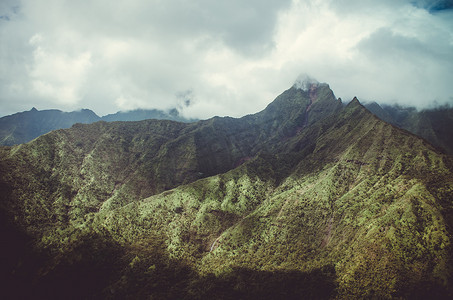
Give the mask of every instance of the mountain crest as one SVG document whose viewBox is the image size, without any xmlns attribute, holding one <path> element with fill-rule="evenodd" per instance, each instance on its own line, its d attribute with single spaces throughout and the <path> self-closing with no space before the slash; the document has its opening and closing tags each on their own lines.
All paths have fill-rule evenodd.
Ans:
<svg viewBox="0 0 453 300">
<path fill-rule="evenodd" d="M 360 102 L 356 96 L 347 104 L 347 106 L 348 108 L 363 107 L 363 106 Z"/>
<path fill-rule="evenodd" d="M 3 282 L 7 281 L 7 298 L 62 298 L 70 295 L 74 298 L 179 298 L 216 299 L 220 298 L 259 299 L 298 298 L 333 299 L 366 298 L 451 298 L 453 217 L 453 161 L 435 150 L 423 140 L 373 117 L 355 97 L 345 108 L 328 87 L 310 80 L 302 80 L 299 88 L 292 87 L 284 92 L 261 112 L 238 119 L 218 117 L 189 124 L 161 120 L 83 124 L 50 133 L 19 147 L 0 147 L 0 215 L 1 233 L 0 262 Z M 20 286 L 27 286 L 22 296 Z M 59 113 L 66 119 L 71 115 Z"/>
</svg>

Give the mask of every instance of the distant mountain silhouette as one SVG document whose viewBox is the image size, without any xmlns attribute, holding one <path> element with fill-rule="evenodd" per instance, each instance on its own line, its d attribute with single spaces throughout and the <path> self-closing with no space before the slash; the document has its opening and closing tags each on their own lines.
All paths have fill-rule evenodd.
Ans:
<svg viewBox="0 0 453 300">
<path fill-rule="evenodd" d="M 35 108 L 33 108 L 29 111 L 22 112 L 0 118 L 0 145 L 13 145 L 28 142 L 41 135 L 57 129 L 68 128 L 77 123 L 91 123 L 101 120 L 93 111 L 86 109 L 80 111 L 70 112 L 63 112 L 59 110 L 47 110 L 39 111 Z"/>
<path fill-rule="evenodd" d="M 107 115 L 101 118 L 92 111 L 87 109 L 82 109 L 81 111 L 65 112 L 58 110 L 46 110 L 38 111 L 35 107 L 28 111 L 22 112 L 0 118 L 0 145 L 4 145 L 8 146 L 25 143 L 53 130 L 63 129 L 68 128 L 77 123 L 87 124 L 99 121 L 105 121 L 109 122 L 116 121 L 137 121 L 149 119 L 159 119 L 172 120 L 182 122 L 192 122 L 193 120 L 181 117 L 176 109 L 173 109 L 168 112 L 154 109 L 150 110 L 145 110 L 141 109 L 123 112 L 119 112 Z"/>
<path fill-rule="evenodd" d="M 114 114 L 110 114 L 102 117 L 101 120 L 109 122 L 116 121 L 139 121 L 149 119 L 166 120 L 170 120 L 182 122 L 192 122 L 197 120 L 195 119 L 188 119 L 183 117 L 179 115 L 179 113 L 176 109 L 172 109 L 168 112 L 166 111 L 154 109 L 149 110 L 141 109 L 137 109 L 135 110 L 122 112 L 122 111 L 118 112 Z"/>
</svg>

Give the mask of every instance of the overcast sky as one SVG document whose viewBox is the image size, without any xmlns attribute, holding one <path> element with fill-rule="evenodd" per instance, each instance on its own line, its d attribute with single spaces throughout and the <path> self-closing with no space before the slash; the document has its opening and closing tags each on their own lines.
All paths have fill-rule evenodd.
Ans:
<svg viewBox="0 0 453 300">
<path fill-rule="evenodd" d="M 290 87 L 302 72 L 330 85 L 336 95 L 347 102 L 356 96 L 361 100 L 429 107 L 435 104 L 453 103 L 453 1 L 393 0 L 312 0 L 306 1 L 286 0 L 98 0 L 0 0 L 0 116 L 24 110 L 57 108 L 67 111 L 88 108 L 100 115 L 137 108 L 179 108 L 186 116 L 204 118 L 219 115 L 241 116 L 261 110 L 279 94 Z"/>
</svg>

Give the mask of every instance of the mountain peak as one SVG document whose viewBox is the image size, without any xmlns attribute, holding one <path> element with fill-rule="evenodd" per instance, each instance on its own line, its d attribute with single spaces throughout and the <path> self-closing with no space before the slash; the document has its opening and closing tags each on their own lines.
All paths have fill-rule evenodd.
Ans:
<svg viewBox="0 0 453 300">
<path fill-rule="evenodd" d="M 352 106 L 350 107 L 357 106 L 362 106 L 362 105 L 358 99 L 357 97 L 354 97 L 351 101 L 347 106 Z"/>
<path fill-rule="evenodd" d="M 311 89 L 310 88 L 314 87 L 316 88 L 320 86 L 327 86 L 327 84 L 318 82 L 317 80 L 305 74 L 301 75 L 296 79 L 296 80 L 293 86 L 294 88 L 303 90 L 304 91 L 308 91 Z"/>
</svg>

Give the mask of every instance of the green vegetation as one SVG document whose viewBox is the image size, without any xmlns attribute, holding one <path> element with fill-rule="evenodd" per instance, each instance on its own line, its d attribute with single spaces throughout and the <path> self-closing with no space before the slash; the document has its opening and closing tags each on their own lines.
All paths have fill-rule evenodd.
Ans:
<svg viewBox="0 0 453 300">
<path fill-rule="evenodd" d="M 1 211 L 4 216 L 8 247 L 2 250 L 2 257 L 12 257 L 4 276 L 12 282 L 10 293 L 21 284 L 30 285 L 31 294 L 57 298 L 69 293 L 72 297 L 125 298 L 229 299 L 248 298 L 266 299 L 397 298 L 451 297 L 453 202 L 453 161 L 423 140 L 373 117 L 356 99 L 344 108 L 327 86 L 322 85 L 315 91 L 306 92 L 293 88 L 283 93 L 262 112 L 239 119 L 216 118 L 191 124 L 163 121 L 100 123 L 81 125 L 47 134 L 30 143 L 10 148 L 0 148 L 0 172 Z"/>
<path fill-rule="evenodd" d="M 453 108 L 448 106 L 438 107 L 434 109 L 427 109 L 419 111 L 412 107 L 402 107 L 397 105 L 391 106 L 382 105 L 382 107 L 375 103 L 366 104 L 367 109 L 383 120 L 413 133 L 425 139 L 434 145 L 438 147 L 447 153 L 453 156 L 453 132 L 449 129 L 453 127 Z"/>
</svg>

